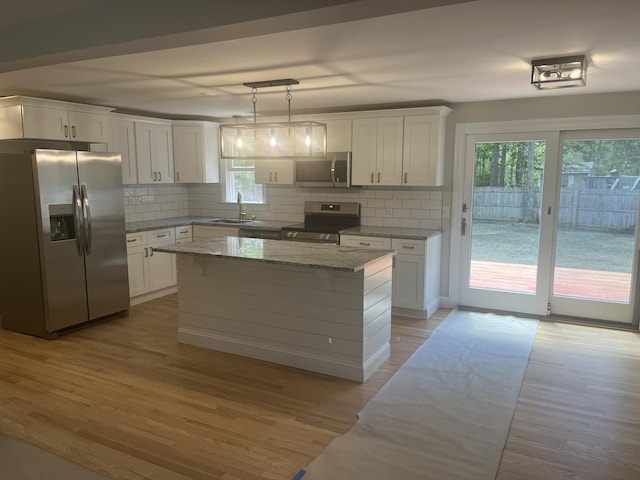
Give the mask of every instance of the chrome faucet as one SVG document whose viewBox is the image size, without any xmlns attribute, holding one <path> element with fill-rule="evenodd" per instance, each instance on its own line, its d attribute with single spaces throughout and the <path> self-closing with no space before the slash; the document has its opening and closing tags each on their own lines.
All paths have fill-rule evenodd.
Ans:
<svg viewBox="0 0 640 480">
<path fill-rule="evenodd" d="M 239 207 L 238 220 L 243 220 L 245 215 L 246 215 L 246 212 L 243 211 L 242 199 L 242 195 L 241 192 L 238 192 L 237 201 Z"/>
</svg>

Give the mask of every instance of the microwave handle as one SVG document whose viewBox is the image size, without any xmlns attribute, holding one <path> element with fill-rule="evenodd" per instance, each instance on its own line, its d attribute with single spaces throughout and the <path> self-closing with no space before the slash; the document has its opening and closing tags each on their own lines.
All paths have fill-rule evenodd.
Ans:
<svg viewBox="0 0 640 480">
<path fill-rule="evenodd" d="M 332 184 L 335 188 L 336 184 L 335 171 L 335 167 L 336 159 L 333 159 L 331 163 L 331 178 Z"/>
</svg>

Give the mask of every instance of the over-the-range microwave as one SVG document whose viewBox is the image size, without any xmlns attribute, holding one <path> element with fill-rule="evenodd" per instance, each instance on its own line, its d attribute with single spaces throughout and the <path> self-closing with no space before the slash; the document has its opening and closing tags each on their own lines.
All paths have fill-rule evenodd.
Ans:
<svg viewBox="0 0 640 480">
<path fill-rule="evenodd" d="M 351 152 L 328 152 L 326 158 L 320 159 L 295 159 L 295 185 L 302 187 L 351 187 Z"/>
</svg>

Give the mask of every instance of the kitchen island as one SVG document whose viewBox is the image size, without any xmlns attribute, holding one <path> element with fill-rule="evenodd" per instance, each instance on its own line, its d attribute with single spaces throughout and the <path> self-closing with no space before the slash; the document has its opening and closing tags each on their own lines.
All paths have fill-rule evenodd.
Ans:
<svg viewBox="0 0 640 480">
<path fill-rule="evenodd" d="M 178 341 L 185 343 L 300 368 L 356 381 L 363 382 L 389 357 L 393 250 L 367 249 L 321 244 L 232 237 L 221 237 L 205 241 L 159 247 L 153 251 L 177 254 L 179 305 Z"/>
</svg>

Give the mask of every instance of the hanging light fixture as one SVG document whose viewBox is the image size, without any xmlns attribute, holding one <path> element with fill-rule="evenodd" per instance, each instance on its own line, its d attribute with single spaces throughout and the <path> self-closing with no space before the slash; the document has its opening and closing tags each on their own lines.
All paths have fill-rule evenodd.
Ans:
<svg viewBox="0 0 640 480">
<path fill-rule="evenodd" d="M 283 79 L 260 82 L 245 83 L 244 85 L 251 88 L 252 92 L 253 114 L 253 123 L 220 125 L 220 137 L 221 157 L 225 159 L 234 159 L 249 158 L 253 159 L 266 158 L 321 158 L 326 157 L 326 124 L 313 121 L 291 121 L 291 102 L 292 98 L 291 87 L 300 83 L 293 79 Z M 288 122 L 264 123 L 258 123 L 256 117 L 257 92 L 260 87 L 285 86 L 288 109 Z"/>
<path fill-rule="evenodd" d="M 584 86 L 586 85 L 586 77 L 588 62 L 584 55 L 571 56 L 532 60 L 531 84 L 540 89 L 549 89 Z"/>
</svg>

